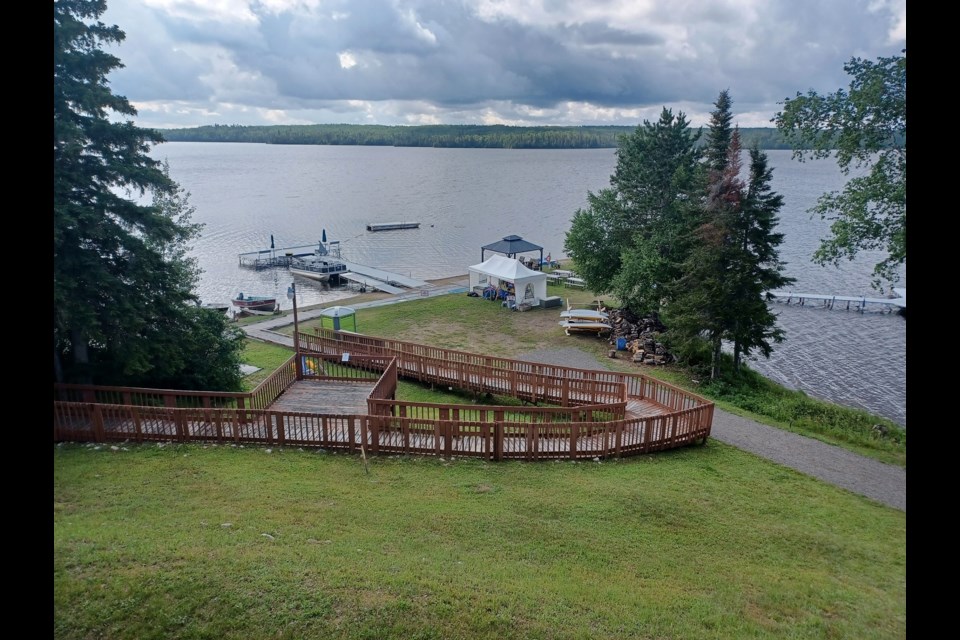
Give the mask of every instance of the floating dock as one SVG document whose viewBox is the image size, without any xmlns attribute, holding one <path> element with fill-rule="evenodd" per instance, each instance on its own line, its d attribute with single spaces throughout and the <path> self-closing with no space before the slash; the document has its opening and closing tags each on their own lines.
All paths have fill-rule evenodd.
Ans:
<svg viewBox="0 0 960 640">
<path fill-rule="evenodd" d="M 414 229 L 419 228 L 420 224 L 419 222 L 385 222 L 381 223 L 368 223 L 365 228 L 369 231 L 381 231 L 405 229 Z"/>
<path fill-rule="evenodd" d="M 256 269 L 279 267 L 289 267 L 294 259 L 312 257 L 318 255 L 317 250 L 323 244 L 315 243 L 314 244 L 291 247 L 273 248 L 241 253 L 238 256 L 240 266 Z M 334 241 L 327 244 L 322 255 L 339 256 L 339 241 Z"/>
<path fill-rule="evenodd" d="M 296 259 L 320 255 L 330 256 L 347 267 L 348 271 L 337 273 L 339 277 L 363 286 L 393 294 L 398 294 L 410 289 L 428 289 L 431 285 L 425 281 L 345 260 L 341 257 L 339 240 L 331 242 L 291 247 L 273 248 L 239 254 L 240 266 L 257 269 L 272 268 L 290 268 Z M 388 223 L 392 224 L 420 224 L 418 223 Z"/>
<path fill-rule="evenodd" d="M 837 303 L 846 310 L 850 310 L 852 304 L 855 311 L 863 312 L 867 304 L 895 307 L 902 309 L 906 309 L 906 288 L 893 288 L 893 292 L 899 297 L 892 298 L 881 298 L 818 294 L 773 291 L 767 293 L 775 299 L 788 304 L 794 303 L 803 306 L 807 300 L 820 302 L 822 306 L 831 309 L 838 308 Z"/>
<path fill-rule="evenodd" d="M 350 273 L 344 277 L 355 282 L 361 282 L 357 278 L 366 279 L 367 286 L 371 286 L 390 293 L 402 292 L 402 288 L 410 289 L 421 288 L 429 286 L 427 282 L 398 274 L 367 266 L 348 261 L 342 260 L 347 266 Z M 383 284 L 390 286 L 393 290 L 384 289 L 379 286 Z"/>
</svg>

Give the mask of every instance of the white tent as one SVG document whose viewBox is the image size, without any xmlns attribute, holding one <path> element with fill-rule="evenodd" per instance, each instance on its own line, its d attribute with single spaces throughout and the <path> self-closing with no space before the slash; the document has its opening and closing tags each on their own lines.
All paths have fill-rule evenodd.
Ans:
<svg viewBox="0 0 960 640">
<path fill-rule="evenodd" d="M 519 260 L 495 254 L 483 262 L 469 267 L 470 284 L 471 288 L 488 284 L 497 286 L 502 282 L 508 282 L 513 283 L 516 294 L 516 304 L 525 303 L 535 305 L 541 300 L 547 297 L 547 278 L 545 273 L 527 268 Z"/>
</svg>

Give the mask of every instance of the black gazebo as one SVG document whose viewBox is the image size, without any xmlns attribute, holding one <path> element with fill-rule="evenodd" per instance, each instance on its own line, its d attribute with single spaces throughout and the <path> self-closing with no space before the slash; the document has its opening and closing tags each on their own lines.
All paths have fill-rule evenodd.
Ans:
<svg viewBox="0 0 960 640">
<path fill-rule="evenodd" d="M 484 255 L 487 250 L 494 252 L 505 254 L 508 258 L 516 258 L 517 254 L 539 251 L 539 256 L 538 269 L 543 263 L 543 247 L 524 240 L 520 236 L 514 235 L 504 236 L 502 240 L 492 243 L 481 248 L 481 263 L 485 259 Z"/>
</svg>

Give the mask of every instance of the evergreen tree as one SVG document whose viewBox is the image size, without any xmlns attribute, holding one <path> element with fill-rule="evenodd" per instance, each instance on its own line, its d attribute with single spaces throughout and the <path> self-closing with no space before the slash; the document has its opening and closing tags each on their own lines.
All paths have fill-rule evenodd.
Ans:
<svg viewBox="0 0 960 640">
<path fill-rule="evenodd" d="M 666 310 L 666 323 L 676 344 L 684 351 L 692 352 L 700 339 L 705 339 L 710 349 L 710 379 L 718 377 L 723 342 L 736 322 L 737 310 L 734 305 L 738 283 L 733 273 L 736 262 L 735 229 L 744 198 L 745 186 L 739 174 L 742 166 L 739 133 L 733 130 L 722 170 L 711 170 L 707 196 L 705 200 L 703 222 L 694 233 L 695 242 L 689 255 L 682 265 L 683 273 L 676 282 L 676 295 L 673 303 Z"/>
<path fill-rule="evenodd" d="M 714 104 L 715 108 L 712 112 L 706 136 L 704 154 L 706 163 L 709 169 L 718 172 L 723 171 L 727 160 L 733 133 L 732 101 L 729 94 L 729 90 L 722 90 Z"/>
<path fill-rule="evenodd" d="M 239 344 L 236 335 L 226 329 L 226 318 L 211 317 L 209 311 L 198 308 L 193 288 L 198 274 L 195 264 L 186 258 L 186 244 L 200 232 L 189 220 L 190 208 L 185 195 L 171 179 L 162 164 L 148 156 L 151 146 L 164 140 L 157 131 L 136 127 L 132 121 L 114 121 L 111 116 L 130 117 L 137 113 L 126 98 L 112 94 L 107 79 L 109 72 L 122 66 L 118 58 L 102 51 L 101 45 L 121 42 L 125 36 L 119 28 L 96 21 L 106 8 L 105 0 L 54 0 L 54 379 L 60 381 L 153 385 L 187 378 L 213 380 L 217 369 L 226 369 L 227 391 L 238 387 Z M 201 350 L 195 342 L 199 329 L 214 343 Z M 148 194 L 154 198 L 149 206 L 136 199 Z M 195 357 L 205 352 L 210 358 Z"/>
<path fill-rule="evenodd" d="M 697 229 L 695 245 L 684 265 L 684 273 L 677 282 L 678 293 L 674 304 L 668 309 L 667 322 L 678 350 L 690 357 L 700 350 L 700 342 L 705 339 L 709 350 L 710 378 L 719 377 L 723 342 L 732 343 L 734 370 L 738 372 L 743 358 L 758 350 L 766 357 L 770 355 L 773 343 L 783 341 L 783 330 L 776 325 L 776 316 L 768 306 L 768 291 L 791 284 L 794 280 L 783 275 L 784 266 L 779 257 L 778 249 L 784 234 L 776 232 L 777 215 L 783 203 L 782 197 L 770 190 L 771 171 L 766 156 L 755 147 L 751 151 L 748 183 L 742 181 L 742 152 L 738 128 L 733 128 L 723 171 L 710 171 L 710 186 L 705 207 L 705 222 Z"/>
<path fill-rule="evenodd" d="M 630 135 L 621 138 L 617 150 L 617 163 L 609 188 L 596 195 L 588 194 L 589 208 L 576 211 L 565 241 L 565 249 L 592 290 L 598 293 L 614 293 L 624 305 L 643 313 L 658 311 L 667 298 L 670 283 L 676 276 L 677 265 L 683 260 L 692 215 L 696 210 L 694 199 L 698 177 L 697 134 L 691 130 L 684 114 L 675 115 L 665 107 L 656 123 L 645 122 Z"/>
<path fill-rule="evenodd" d="M 775 231 L 778 221 L 777 215 L 783 203 L 782 196 L 773 192 L 770 186 L 772 170 L 768 165 L 767 156 L 755 146 L 750 149 L 749 177 L 745 197 L 733 224 L 734 262 L 729 270 L 731 282 L 731 301 L 734 311 L 728 339 L 733 343 L 733 361 L 735 370 L 739 370 L 742 358 L 751 355 L 756 348 L 767 358 L 771 354 L 772 344 L 783 341 L 783 331 L 776 323 L 776 316 L 768 306 L 768 292 L 793 284 L 794 279 L 783 275 L 784 265 L 780 259 L 778 249 L 783 240 L 783 234 Z"/>
</svg>

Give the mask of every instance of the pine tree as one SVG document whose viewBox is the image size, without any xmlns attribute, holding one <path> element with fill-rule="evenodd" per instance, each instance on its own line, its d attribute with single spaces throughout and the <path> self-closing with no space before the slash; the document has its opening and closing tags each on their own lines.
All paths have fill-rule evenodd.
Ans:
<svg viewBox="0 0 960 640">
<path fill-rule="evenodd" d="M 750 149 L 749 177 L 745 197 L 732 226 L 733 244 L 736 248 L 730 270 L 731 285 L 731 302 L 735 310 L 729 337 L 733 344 L 734 370 L 739 370 L 742 358 L 759 349 L 765 357 L 769 357 L 772 350 L 772 344 L 783 341 L 783 330 L 776 325 L 776 316 L 769 307 L 769 292 L 789 285 L 795 280 L 782 274 L 785 266 L 780 259 L 778 249 L 783 240 L 783 234 L 775 231 L 778 221 L 777 215 L 783 203 L 783 197 L 771 190 L 772 169 L 768 166 L 767 157 L 756 145 Z"/>
<path fill-rule="evenodd" d="M 592 290 L 598 293 L 612 292 L 626 306 L 640 313 L 657 312 L 667 300 L 670 282 L 677 276 L 677 266 L 683 259 L 692 218 L 696 210 L 695 197 L 699 174 L 696 144 L 698 134 L 691 130 L 685 115 L 664 108 L 657 123 L 645 122 L 630 135 L 621 138 L 617 152 L 617 165 L 609 186 L 598 194 L 588 194 L 589 208 L 576 211 L 565 241 L 565 249 Z"/>
<path fill-rule="evenodd" d="M 54 0 L 54 380 L 61 381 L 136 384 L 175 380 L 185 373 L 197 323 L 220 323 L 221 330 L 208 332 L 228 357 L 192 363 L 205 369 L 238 368 L 239 350 L 236 335 L 225 330 L 226 319 L 198 315 L 195 295 L 196 267 L 186 257 L 186 244 L 200 232 L 185 216 L 187 203 L 161 163 L 148 155 L 152 145 L 163 142 L 160 133 L 115 118 L 136 116 L 136 111 L 126 98 L 112 94 L 106 75 L 122 66 L 118 58 L 102 51 L 102 45 L 123 42 L 124 32 L 97 20 L 107 7 L 104 0 Z M 145 194 L 154 197 L 151 205 L 138 202 Z M 237 385 L 240 379 L 234 374 L 231 383 Z"/>
<path fill-rule="evenodd" d="M 722 170 L 711 170 L 708 191 L 704 206 L 704 221 L 695 231 L 693 248 L 683 264 L 683 275 L 677 280 L 675 301 L 667 310 L 667 324 L 675 342 L 687 351 L 701 338 L 705 339 L 710 349 L 710 379 L 718 377 L 723 341 L 730 333 L 737 312 L 731 303 L 734 298 L 737 283 L 732 274 L 735 258 L 734 231 L 744 196 L 745 186 L 740 176 L 741 165 L 739 132 L 734 129 Z"/>
<path fill-rule="evenodd" d="M 728 153 L 732 139 L 733 127 L 732 101 L 729 94 L 729 90 L 722 90 L 714 104 L 715 108 L 712 112 L 706 135 L 704 154 L 706 163 L 709 169 L 715 171 L 723 171 L 728 158 Z"/>
</svg>

